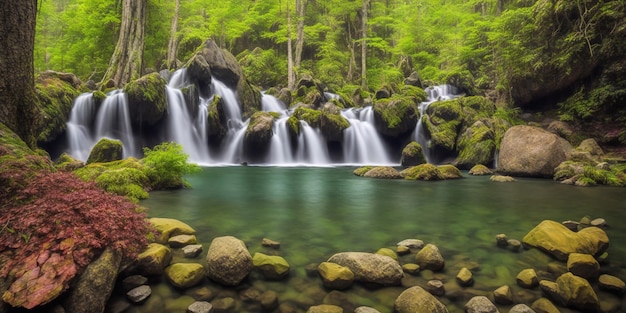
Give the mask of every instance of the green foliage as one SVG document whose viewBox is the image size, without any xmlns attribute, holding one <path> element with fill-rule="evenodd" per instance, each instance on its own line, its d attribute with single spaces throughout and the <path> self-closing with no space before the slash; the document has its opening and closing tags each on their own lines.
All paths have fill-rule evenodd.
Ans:
<svg viewBox="0 0 626 313">
<path fill-rule="evenodd" d="M 287 79 L 286 75 L 287 69 L 286 59 L 279 56 L 275 50 L 264 50 L 260 48 L 256 48 L 251 51 L 246 50 L 237 56 L 238 61 L 242 67 L 245 74 L 248 79 L 265 88 L 273 86 L 278 86 L 284 83 Z"/>
<path fill-rule="evenodd" d="M 292 115 L 296 117 L 297 119 L 305 121 L 308 124 L 313 127 L 319 127 L 320 123 L 321 111 L 315 110 L 304 106 L 300 106 L 295 109 Z"/>
<path fill-rule="evenodd" d="M 143 162 L 148 167 L 147 174 L 150 179 L 151 184 L 154 189 L 168 189 L 185 187 L 189 186 L 188 182 L 184 180 L 183 175 L 190 174 L 200 171 L 200 166 L 187 162 L 189 156 L 183 150 L 181 145 L 173 142 L 158 144 L 152 149 L 148 148 L 144 148 L 144 157 Z"/>
<path fill-rule="evenodd" d="M 138 202 L 139 200 L 148 198 L 147 191 L 151 189 L 152 183 L 148 177 L 148 168 L 135 158 L 128 158 L 123 160 L 103 163 L 91 163 L 74 171 L 75 175 L 84 181 L 91 181 L 95 182 L 97 186 L 109 192 L 126 197 L 134 202 Z"/>
</svg>

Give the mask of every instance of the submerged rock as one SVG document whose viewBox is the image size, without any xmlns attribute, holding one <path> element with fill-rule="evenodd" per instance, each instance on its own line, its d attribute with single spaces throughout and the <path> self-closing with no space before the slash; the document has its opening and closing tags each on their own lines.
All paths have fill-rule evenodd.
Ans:
<svg viewBox="0 0 626 313">
<path fill-rule="evenodd" d="M 438 299 L 422 288 L 418 286 L 414 286 L 403 291 L 394 302 L 394 308 L 397 313 L 447 313 L 448 311 L 446 307 Z"/>
<path fill-rule="evenodd" d="M 470 169 L 468 173 L 471 175 L 492 175 L 493 173 L 487 166 L 480 164 L 476 164 L 478 165 L 475 165 Z"/>
<path fill-rule="evenodd" d="M 600 276 L 598 281 L 600 289 L 615 293 L 619 295 L 623 295 L 626 291 L 626 283 L 619 278 L 608 274 L 604 274 Z"/>
<path fill-rule="evenodd" d="M 198 284 L 204 279 L 205 275 L 205 271 L 204 267 L 200 264 L 194 263 L 177 263 L 169 266 L 165 269 L 165 274 L 168 281 L 174 286 L 178 288 L 184 289 L 189 288 Z"/>
<path fill-rule="evenodd" d="M 415 166 L 406 169 L 400 172 L 403 177 L 408 180 L 423 180 L 427 181 L 436 180 L 441 180 L 445 179 L 443 174 L 435 165 L 429 164 L 423 164 Z"/>
<path fill-rule="evenodd" d="M 207 257 L 207 276 L 211 279 L 219 283 L 229 286 L 237 286 L 244 278 L 248 276 L 254 267 L 252 258 L 244 242 L 232 236 L 214 237 L 208 250 Z"/>
<path fill-rule="evenodd" d="M 609 239 L 606 233 L 601 229 L 597 227 L 588 227 L 583 229 L 578 232 L 573 232 L 562 224 L 554 221 L 544 220 L 538 225 L 525 235 L 522 241 L 525 245 L 536 247 L 562 261 L 566 261 L 570 253 L 582 253 L 597 256 L 604 252 L 609 247 Z"/>
<path fill-rule="evenodd" d="M 438 271 L 443 269 L 445 265 L 444 259 L 439 250 L 438 247 L 432 244 L 428 244 L 417 253 L 415 258 L 418 265 L 423 269 L 427 269 L 435 271 Z"/>
<path fill-rule="evenodd" d="M 495 305 L 485 296 L 475 296 L 470 299 L 465 305 L 465 313 L 499 313 L 499 311 Z"/>
<path fill-rule="evenodd" d="M 253 264 L 256 269 L 262 273 L 265 278 L 273 280 L 279 280 L 287 276 L 290 270 L 290 266 L 287 261 L 283 258 L 279 256 L 272 256 L 261 253 L 255 253 L 253 259 Z"/>
<path fill-rule="evenodd" d="M 192 227 L 185 223 L 181 221 L 175 219 L 167 218 L 150 218 L 149 221 L 152 226 L 157 230 L 158 234 L 157 242 L 162 243 L 167 243 L 169 238 L 173 236 L 180 235 L 194 235 L 195 231 Z"/>
<path fill-rule="evenodd" d="M 127 292 L 127 294 L 126 294 L 128 298 L 131 303 L 140 303 L 147 299 L 151 295 L 152 291 L 150 286 L 146 285 L 142 285 L 142 286 L 137 287 Z"/>
<path fill-rule="evenodd" d="M 318 268 L 319 273 L 323 281 L 324 286 L 331 289 L 336 289 L 340 290 L 349 288 L 353 284 L 354 280 L 354 274 L 348 267 L 342 266 L 338 264 L 329 262 L 321 262 Z"/>
<path fill-rule="evenodd" d="M 151 243 L 144 252 L 138 255 L 137 259 L 137 263 L 140 269 L 140 272 L 144 275 L 150 276 L 155 275 L 162 275 L 164 271 L 165 267 L 169 265 L 172 259 L 172 255 L 171 250 L 167 247 L 163 245 L 156 243 Z"/>
<path fill-rule="evenodd" d="M 348 268 L 354 273 L 355 279 L 357 281 L 382 285 L 399 285 L 403 276 L 403 270 L 398 262 L 389 257 L 371 253 L 359 252 L 345 252 L 338 253 L 330 257 L 327 262 L 335 263 Z"/>
</svg>

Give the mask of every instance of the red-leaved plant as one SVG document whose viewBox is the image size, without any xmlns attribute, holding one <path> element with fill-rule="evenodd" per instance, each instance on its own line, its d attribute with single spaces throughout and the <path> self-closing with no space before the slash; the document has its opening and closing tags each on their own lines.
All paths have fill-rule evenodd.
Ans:
<svg viewBox="0 0 626 313">
<path fill-rule="evenodd" d="M 67 289 L 71 280 L 108 246 L 121 251 L 126 258 L 134 258 L 147 244 L 147 236 L 151 229 L 143 214 L 138 212 L 138 206 L 123 197 L 107 193 L 91 182 L 85 182 L 70 173 L 57 172 L 39 174 L 30 180 L 28 185 L 15 194 L 12 202 L 0 210 L 0 276 L 14 280 L 11 286 L 1 297 L 4 301 L 16 307 L 32 308 L 51 301 Z"/>
</svg>

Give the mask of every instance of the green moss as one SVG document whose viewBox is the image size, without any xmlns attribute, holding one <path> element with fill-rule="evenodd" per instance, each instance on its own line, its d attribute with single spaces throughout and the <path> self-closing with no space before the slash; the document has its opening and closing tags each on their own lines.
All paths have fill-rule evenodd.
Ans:
<svg viewBox="0 0 626 313">
<path fill-rule="evenodd" d="M 244 120 L 252 116 L 256 112 L 262 110 L 261 99 L 261 94 L 260 90 L 256 87 L 252 85 L 245 79 L 240 79 L 237 86 L 237 95 L 240 100 L 242 109 L 242 116 Z"/>
<path fill-rule="evenodd" d="M 341 141 L 343 136 L 343 130 L 351 126 L 348 120 L 339 114 L 333 114 L 322 112 L 322 115 L 320 117 L 320 128 L 326 139 L 333 141 Z"/>
<path fill-rule="evenodd" d="M 88 158 L 86 164 L 102 162 L 108 162 L 122 159 L 123 145 L 121 141 L 107 138 L 101 138 L 92 149 Z"/>
<path fill-rule="evenodd" d="M 68 154 L 64 153 L 55 161 L 54 165 L 58 170 L 63 171 L 73 171 L 84 166 L 83 162 L 80 161 L 75 159 Z"/>
<path fill-rule="evenodd" d="M 384 134 L 390 136 L 398 136 L 414 130 L 417 120 L 418 111 L 417 106 L 412 97 L 402 96 L 396 96 L 389 98 L 376 100 L 373 107 L 375 116 L 377 120 L 382 126 L 380 130 Z"/>
<path fill-rule="evenodd" d="M 124 92 L 128 95 L 129 111 L 131 121 L 137 125 L 154 125 L 162 119 L 167 108 L 167 98 L 165 88 L 167 81 L 157 73 L 151 73 L 130 82 L 124 86 Z"/>
<path fill-rule="evenodd" d="M 287 120 L 287 125 L 291 135 L 296 137 L 297 138 L 299 136 L 300 132 L 300 122 L 298 118 L 293 115 L 291 115 Z"/>
<path fill-rule="evenodd" d="M 423 150 L 420 144 L 414 141 L 405 146 L 402 151 L 401 165 L 406 167 L 413 166 L 421 164 L 426 163 L 425 157 L 423 153 Z"/>
<path fill-rule="evenodd" d="M 453 165 L 447 164 L 445 165 L 441 165 L 437 167 L 442 174 L 445 180 L 446 179 L 454 179 L 463 178 L 463 176 L 460 170 L 456 167 Z"/>
<path fill-rule="evenodd" d="M 494 134 L 490 127 L 481 121 L 477 121 L 459 137 L 457 148 L 458 148 L 459 154 L 456 160 L 457 165 L 463 168 L 469 168 L 477 164 L 484 164 L 489 163 L 493 160 L 494 152 L 496 147 L 494 139 Z"/>
<path fill-rule="evenodd" d="M 430 164 L 422 164 L 420 165 L 414 166 L 406 169 L 401 172 L 401 174 L 405 179 L 410 180 L 423 180 L 427 181 L 436 180 L 442 180 L 446 178 L 437 166 Z"/>
<path fill-rule="evenodd" d="M 400 90 L 400 94 L 406 96 L 412 97 L 413 98 L 415 103 L 419 103 L 424 102 L 427 98 L 428 97 L 426 92 L 421 88 L 415 86 L 407 85 L 403 85 Z"/>
<path fill-rule="evenodd" d="M 364 166 L 359 168 L 358 168 L 353 171 L 353 174 L 357 176 L 363 176 L 369 171 L 375 167 L 373 166 Z"/>
<path fill-rule="evenodd" d="M 461 115 L 462 114 L 461 105 L 458 99 L 437 102 L 430 104 L 423 117 L 422 118 L 422 122 L 431 138 L 429 149 L 442 149 L 450 152 L 455 151 L 455 147 L 458 134 L 462 122 Z"/>
<path fill-rule="evenodd" d="M 484 165 L 480 164 L 478 164 L 474 166 L 469 170 L 469 174 L 472 175 L 478 176 L 479 175 L 492 175 L 493 173 L 489 168 Z"/>
<path fill-rule="evenodd" d="M 301 107 L 296 108 L 293 113 L 292 116 L 294 116 L 299 119 L 304 121 L 308 124 L 313 127 L 319 127 L 320 123 L 320 119 L 322 112 L 320 111 L 303 106 L 299 106 Z"/>
<path fill-rule="evenodd" d="M 41 115 L 36 127 L 37 137 L 37 141 L 41 143 L 46 143 L 51 141 L 62 133 L 65 129 L 68 118 L 73 105 L 73 100 L 81 93 L 69 83 L 57 78 L 50 77 L 42 80 L 35 85 L 36 93 L 39 100 L 38 104 L 40 107 Z"/>
<path fill-rule="evenodd" d="M 149 180 L 145 170 L 129 167 L 112 170 L 102 172 L 95 180 L 96 184 L 107 191 L 113 193 L 120 195 L 125 196 L 134 202 L 138 202 L 140 200 L 148 198 L 147 186 L 149 185 Z"/>
<path fill-rule="evenodd" d="M 463 120 L 465 125 L 471 125 L 478 120 L 486 118 L 490 118 L 496 111 L 496 107 L 494 103 L 488 99 L 484 97 L 478 96 L 471 96 L 467 97 L 459 98 L 459 102 L 461 103 L 462 107 L 462 114 Z"/>
</svg>

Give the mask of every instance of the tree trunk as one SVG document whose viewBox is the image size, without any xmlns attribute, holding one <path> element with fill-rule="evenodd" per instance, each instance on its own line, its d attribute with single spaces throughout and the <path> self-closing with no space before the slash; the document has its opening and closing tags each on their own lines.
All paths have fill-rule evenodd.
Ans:
<svg viewBox="0 0 626 313">
<path fill-rule="evenodd" d="M 178 67 L 177 60 L 177 56 L 178 42 L 176 37 L 179 12 L 180 4 L 180 0 L 175 0 L 175 8 L 174 15 L 172 19 L 169 42 L 168 46 L 167 59 L 167 65 L 168 69 L 174 69 Z"/>
<path fill-rule="evenodd" d="M 367 90 L 367 70 L 366 66 L 367 48 L 367 42 L 366 44 L 367 36 L 367 28 L 368 4 L 369 0 L 363 0 L 362 15 L 362 31 L 361 54 L 361 87 L 363 90 Z"/>
<path fill-rule="evenodd" d="M 293 63 L 292 49 L 291 28 L 291 18 L 289 5 L 289 1 L 285 1 L 287 2 L 287 32 L 288 62 L 288 86 L 289 90 L 293 90 L 295 85 L 295 79 Z"/>
<path fill-rule="evenodd" d="M 295 68 L 299 68 L 301 63 L 303 46 L 304 42 L 304 26 L 305 12 L 307 0 L 296 0 L 296 7 L 298 18 L 297 31 L 297 35 L 295 53 Z"/>
<path fill-rule="evenodd" d="M 0 121 L 16 133 L 31 147 L 36 147 L 34 127 L 37 123 L 37 109 L 34 82 L 34 48 L 37 0 L 2 0 L 0 7 L 0 74 Z"/>
<path fill-rule="evenodd" d="M 132 80 L 136 79 L 140 77 L 143 69 L 143 57 L 146 15 L 146 6 L 147 0 L 123 0 L 122 18 L 118 40 L 107 71 L 105 74 L 101 83 L 105 85 L 112 80 L 116 86 L 120 87 Z"/>
</svg>

